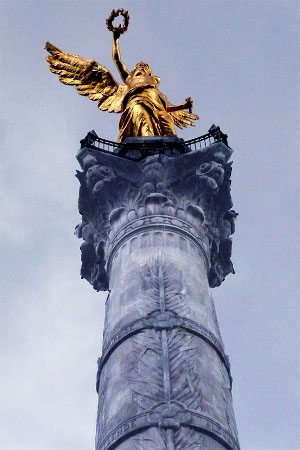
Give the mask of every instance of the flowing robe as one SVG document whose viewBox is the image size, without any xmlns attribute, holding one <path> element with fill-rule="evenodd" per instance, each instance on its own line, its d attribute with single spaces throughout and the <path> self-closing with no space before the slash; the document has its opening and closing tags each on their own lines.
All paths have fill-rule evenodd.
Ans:
<svg viewBox="0 0 300 450">
<path fill-rule="evenodd" d="M 176 134 L 174 124 L 171 116 L 166 110 L 166 103 L 155 86 L 149 85 L 135 87 L 128 92 L 125 97 L 123 103 L 123 113 L 120 121 L 119 142 L 121 142 L 128 137 L 137 136 L 152 136 L 156 135 L 167 136 Z"/>
</svg>

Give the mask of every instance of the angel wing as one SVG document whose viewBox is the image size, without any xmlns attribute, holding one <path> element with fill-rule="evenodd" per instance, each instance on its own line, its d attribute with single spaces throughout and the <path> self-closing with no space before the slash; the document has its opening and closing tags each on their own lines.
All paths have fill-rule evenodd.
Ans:
<svg viewBox="0 0 300 450">
<path fill-rule="evenodd" d="M 195 124 L 192 120 L 198 120 L 199 118 L 197 115 L 187 112 L 183 110 L 178 110 L 180 111 L 169 112 L 173 121 L 175 125 L 176 126 L 182 129 L 185 128 L 190 125 L 191 126 L 195 126 Z M 164 100 L 167 106 L 168 105 L 173 106 L 172 104 L 164 94 L 159 91 L 160 95 Z"/>
<path fill-rule="evenodd" d="M 61 82 L 67 85 L 74 85 L 80 95 L 88 96 L 91 100 L 98 101 L 98 108 L 110 112 L 114 112 L 118 113 L 122 111 L 122 103 L 125 95 L 128 91 L 127 86 L 118 84 L 108 70 L 103 66 L 92 59 L 86 59 L 82 57 L 68 53 L 47 42 L 45 48 L 51 54 L 45 58 L 49 64 L 50 71 L 58 75 Z"/>
</svg>

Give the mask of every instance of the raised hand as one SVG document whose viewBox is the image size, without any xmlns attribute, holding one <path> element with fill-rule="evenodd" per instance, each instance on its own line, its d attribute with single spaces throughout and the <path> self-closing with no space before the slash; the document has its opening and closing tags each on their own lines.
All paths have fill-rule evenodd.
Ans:
<svg viewBox="0 0 300 450">
<path fill-rule="evenodd" d="M 189 113 L 192 113 L 193 103 L 193 99 L 192 101 L 191 97 L 189 97 L 185 99 L 185 108 L 189 110 Z"/>
<path fill-rule="evenodd" d="M 113 36 L 114 40 L 115 40 L 119 39 L 121 34 L 122 34 L 121 30 L 119 28 L 115 28 L 113 31 Z"/>
</svg>

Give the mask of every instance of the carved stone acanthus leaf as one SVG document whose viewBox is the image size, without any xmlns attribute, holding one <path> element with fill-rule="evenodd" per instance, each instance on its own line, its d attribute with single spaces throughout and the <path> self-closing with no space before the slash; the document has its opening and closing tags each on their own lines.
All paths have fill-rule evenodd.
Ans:
<svg viewBox="0 0 300 450">
<path fill-rule="evenodd" d="M 107 267 L 108 249 L 121 229 L 130 230 L 130 224 L 139 219 L 156 216 L 166 216 L 181 219 L 204 238 L 209 244 L 210 259 L 209 280 L 211 288 L 220 285 L 228 273 L 234 272 L 231 260 L 231 241 L 230 236 L 234 231 L 234 221 L 237 215 L 231 208 L 230 181 L 231 163 L 227 163 L 231 153 L 228 154 L 228 147 L 221 143 L 209 145 L 204 151 L 192 152 L 173 158 L 160 153 L 148 157 L 139 162 L 130 161 L 112 154 L 107 154 L 86 148 L 81 149 L 77 156 L 83 171 L 77 171 L 76 175 L 80 182 L 79 201 L 79 210 L 82 215 L 82 222 L 76 228 L 76 233 L 79 238 L 83 238 L 84 242 L 81 247 L 82 257 L 81 276 L 89 281 L 96 290 L 107 290 L 109 286 Z"/>
</svg>

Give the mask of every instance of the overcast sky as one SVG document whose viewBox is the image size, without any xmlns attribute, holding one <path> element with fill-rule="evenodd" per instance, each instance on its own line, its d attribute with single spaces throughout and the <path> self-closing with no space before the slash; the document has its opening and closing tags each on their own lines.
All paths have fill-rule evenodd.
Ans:
<svg viewBox="0 0 300 450">
<path fill-rule="evenodd" d="M 241 445 L 244 450 L 297 450 L 296 404 L 296 342 L 298 239 L 296 209 L 298 173 L 297 148 L 299 141 L 299 92 L 296 87 L 299 80 L 299 6 L 293 1 L 173 1 L 39 1 L 1 1 L 1 115 L 2 183 L 1 226 L 3 290 L 1 316 L 1 338 L 3 361 L 0 404 L 2 423 L 0 445 L 2 450 L 93 450 L 97 401 L 95 389 L 96 361 L 101 352 L 105 293 L 96 293 L 86 281 L 80 279 L 80 242 L 72 233 L 80 218 L 77 210 L 78 182 L 74 176 L 78 164 L 74 156 L 84 135 L 93 128 L 103 138 L 117 140 L 119 116 L 98 111 L 95 103 L 79 96 L 73 88 L 62 85 L 46 66 L 44 45 L 47 40 L 69 52 L 95 59 L 107 67 L 120 82 L 111 57 L 111 33 L 106 29 L 105 20 L 113 8 L 128 8 L 131 17 L 128 32 L 120 38 L 121 52 L 129 70 L 140 60 L 150 63 L 155 74 L 161 77 L 161 89 L 173 103 L 182 102 L 188 95 L 194 99 L 194 110 L 201 118 L 196 127 L 177 133 L 186 140 L 204 134 L 213 123 L 221 126 L 234 150 L 232 184 L 234 207 L 240 214 L 233 240 L 233 260 L 236 272 L 213 292 L 224 342 L 232 364 L 234 403 Z"/>
</svg>

